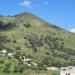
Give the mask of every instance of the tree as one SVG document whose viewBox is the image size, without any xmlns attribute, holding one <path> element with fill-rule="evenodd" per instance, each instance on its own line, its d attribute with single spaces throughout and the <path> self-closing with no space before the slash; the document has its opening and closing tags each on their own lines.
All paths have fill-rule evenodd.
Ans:
<svg viewBox="0 0 75 75">
<path fill-rule="evenodd" d="M 18 58 L 22 55 L 21 54 L 20 52 L 16 52 L 14 56 L 16 59 L 20 59 Z"/>
<path fill-rule="evenodd" d="M 24 65 L 22 64 L 18 64 L 14 66 L 14 71 L 15 73 L 20 72 L 21 74 L 24 70 Z"/>
<path fill-rule="evenodd" d="M 41 47 L 43 44 L 43 43 L 39 37 L 38 35 L 31 33 L 33 34 L 27 35 L 26 39 L 30 42 L 32 50 L 35 52 L 37 52 L 37 47 Z"/>
<path fill-rule="evenodd" d="M 4 47 L 4 45 L 7 41 L 7 36 L 3 35 L 5 34 L 0 34 L 0 48 Z"/>
<path fill-rule="evenodd" d="M 31 24 L 29 23 L 23 25 L 27 28 L 30 28 L 31 26 Z"/>
<path fill-rule="evenodd" d="M 3 69 L 3 72 L 9 73 L 10 71 L 11 65 L 9 61 L 8 63 L 6 63 Z"/>
<path fill-rule="evenodd" d="M 42 62 L 44 65 L 49 65 L 49 59 L 46 57 L 45 57 Z"/>
<path fill-rule="evenodd" d="M 13 40 L 13 43 L 16 43 L 16 40 Z"/>
</svg>

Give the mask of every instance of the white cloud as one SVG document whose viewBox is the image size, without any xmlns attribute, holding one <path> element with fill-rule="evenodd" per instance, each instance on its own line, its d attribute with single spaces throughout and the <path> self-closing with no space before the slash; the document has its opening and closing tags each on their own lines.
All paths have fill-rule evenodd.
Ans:
<svg viewBox="0 0 75 75">
<path fill-rule="evenodd" d="M 48 0 L 41 1 L 43 2 L 41 3 L 33 3 L 29 0 L 25 0 L 19 4 L 21 5 L 19 6 L 28 7 L 40 7 L 40 8 L 45 6 L 48 5 Z"/>
<path fill-rule="evenodd" d="M 71 32 L 75 33 L 75 28 L 74 28 L 70 30 Z"/>
<path fill-rule="evenodd" d="M 32 2 L 30 1 L 26 0 L 22 2 L 21 1 L 20 6 L 28 7 L 32 7 Z"/>
</svg>

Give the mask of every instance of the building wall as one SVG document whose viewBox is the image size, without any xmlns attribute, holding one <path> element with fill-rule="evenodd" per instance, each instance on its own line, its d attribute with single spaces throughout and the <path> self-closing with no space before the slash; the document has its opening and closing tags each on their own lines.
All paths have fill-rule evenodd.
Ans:
<svg viewBox="0 0 75 75">
<path fill-rule="evenodd" d="M 68 74 L 72 75 L 75 75 L 75 66 L 69 66 L 67 67 L 61 67 L 60 71 L 60 75 L 70 75 Z"/>
<path fill-rule="evenodd" d="M 64 71 L 66 72 L 61 71 L 60 74 L 61 75 L 68 75 L 70 73 L 70 75 L 75 75 L 75 73 L 69 72 Z"/>
</svg>

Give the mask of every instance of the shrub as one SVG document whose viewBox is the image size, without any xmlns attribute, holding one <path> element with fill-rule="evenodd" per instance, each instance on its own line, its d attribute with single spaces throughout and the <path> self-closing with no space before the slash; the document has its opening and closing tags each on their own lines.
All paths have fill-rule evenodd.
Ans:
<svg viewBox="0 0 75 75">
<path fill-rule="evenodd" d="M 4 72 L 8 73 L 12 71 L 10 71 L 11 65 L 10 63 L 6 63 L 3 69 L 3 73 Z"/>
<path fill-rule="evenodd" d="M 29 23 L 23 25 L 27 28 L 30 28 L 31 26 L 31 24 Z"/>
<path fill-rule="evenodd" d="M 21 47 L 16 47 L 16 50 L 21 50 Z"/>
<path fill-rule="evenodd" d="M 13 43 L 16 43 L 16 40 L 13 40 Z"/>
<path fill-rule="evenodd" d="M 22 55 L 21 54 L 20 52 L 16 52 L 14 56 L 16 59 L 20 59 L 18 58 Z"/>
</svg>

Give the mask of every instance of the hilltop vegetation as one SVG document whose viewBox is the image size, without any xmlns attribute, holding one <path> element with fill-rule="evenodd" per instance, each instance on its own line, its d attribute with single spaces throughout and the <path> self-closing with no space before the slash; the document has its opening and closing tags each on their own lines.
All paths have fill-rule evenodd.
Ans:
<svg viewBox="0 0 75 75">
<path fill-rule="evenodd" d="M 7 17 L 1 16 L 0 19 L 0 50 L 6 49 L 9 52 L 16 52 L 16 56 L 15 54 L 14 56 L 9 58 L 6 54 L 5 56 L 0 55 L 0 70 L 4 72 L 5 71 L 9 72 L 10 71 L 16 72 L 20 71 L 18 72 L 23 72 L 23 70 L 30 68 L 32 69 L 31 67 L 28 67 L 24 66 L 24 64 L 20 61 L 19 57 L 23 55 L 25 55 L 27 59 L 28 58 L 32 59 L 32 61 L 37 63 L 38 65 L 39 67 L 39 65 L 43 66 L 43 69 L 45 69 L 43 65 L 50 66 L 54 66 L 58 67 L 70 65 L 75 65 L 75 41 L 74 43 L 75 39 L 75 34 L 72 33 L 60 28 L 61 27 L 55 26 L 57 25 L 50 24 L 33 15 L 29 13 L 24 13 L 17 15 L 13 16 L 9 17 L 11 16 L 5 16 Z M 34 69 L 36 69 L 34 66 L 33 69 Z M 21 66 L 18 66 L 19 65 Z"/>
</svg>

